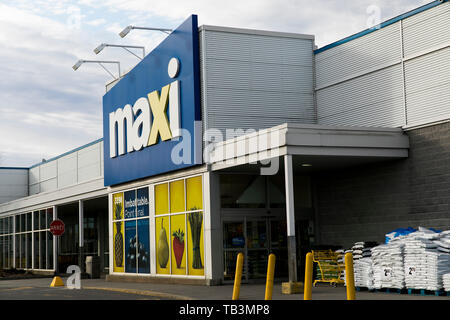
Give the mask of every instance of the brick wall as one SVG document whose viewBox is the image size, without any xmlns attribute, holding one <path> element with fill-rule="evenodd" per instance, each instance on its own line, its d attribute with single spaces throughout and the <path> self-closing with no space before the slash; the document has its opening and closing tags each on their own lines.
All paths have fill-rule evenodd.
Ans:
<svg viewBox="0 0 450 320">
<path fill-rule="evenodd" d="M 385 239 L 385 234 L 399 227 L 431 227 L 443 230 L 450 230 L 450 122 L 413 130 L 407 132 L 410 139 L 410 147 L 409 158 L 402 160 L 398 160 L 328 172 L 322 172 L 314 176 L 314 182 L 316 186 L 317 204 L 319 223 L 319 240 L 321 244 L 334 244 L 350 247 L 357 241 L 376 241 L 383 243 Z"/>
</svg>

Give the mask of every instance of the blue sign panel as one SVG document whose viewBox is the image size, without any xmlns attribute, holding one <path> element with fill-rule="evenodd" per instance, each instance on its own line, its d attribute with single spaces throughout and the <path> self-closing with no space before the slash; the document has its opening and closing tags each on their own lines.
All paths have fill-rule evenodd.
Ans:
<svg viewBox="0 0 450 320">
<path fill-rule="evenodd" d="M 135 189 L 130 191 L 126 191 L 124 194 L 125 205 L 124 208 L 124 218 L 126 219 L 135 218 L 136 216 L 136 193 Z"/>
<path fill-rule="evenodd" d="M 199 62 L 199 45 L 197 15 L 192 15 L 176 29 L 158 46 L 106 93 L 103 98 L 104 169 L 104 185 L 109 186 L 193 166 L 202 162 Z"/>
</svg>

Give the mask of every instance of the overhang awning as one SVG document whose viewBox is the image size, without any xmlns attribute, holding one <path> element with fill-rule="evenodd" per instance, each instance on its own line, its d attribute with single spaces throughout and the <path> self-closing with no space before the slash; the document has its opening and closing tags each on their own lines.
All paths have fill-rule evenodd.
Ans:
<svg viewBox="0 0 450 320">
<path fill-rule="evenodd" d="M 254 164 L 263 163 L 271 159 L 286 155 L 293 155 L 297 162 L 307 164 L 314 164 L 318 166 L 327 167 L 380 161 L 404 158 L 408 158 L 409 138 L 400 128 L 354 127 L 293 124 L 286 123 L 278 126 L 249 133 L 241 136 L 205 146 L 205 161 L 210 164 L 212 171 Z"/>
</svg>

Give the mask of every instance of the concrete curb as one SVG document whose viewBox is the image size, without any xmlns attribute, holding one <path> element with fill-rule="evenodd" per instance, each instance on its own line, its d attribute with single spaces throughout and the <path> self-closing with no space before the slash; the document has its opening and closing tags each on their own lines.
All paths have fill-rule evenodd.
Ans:
<svg viewBox="0 0 450 320">
<path fill-rule="evenodd" d="M 83 286 L 82 289 L 101 290 L 108 291 L 112 291 L 124 293 L 143 295 L 155 297 L 160 298 L 172 299 L 177 300 L 194 300 L 196 299 L 190 297 L 179 295 L 172 294 L 153 291 L 145 290 L 128 289 L 118 288 L 95 287 L 87 287 Z"/>
</svg>

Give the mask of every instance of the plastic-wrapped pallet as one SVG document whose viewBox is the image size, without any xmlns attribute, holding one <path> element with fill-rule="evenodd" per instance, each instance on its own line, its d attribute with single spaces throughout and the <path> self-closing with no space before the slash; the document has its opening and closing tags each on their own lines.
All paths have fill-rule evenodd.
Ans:
<svg viewBox="0 0 450 320">
<path fill-rule="evenodd" d="M 409 234 L 404 238 L 405 248 L 404 252 L 405 270 L 405 281 L 407 289 L 421 289 L 437 291 L 443 289 L 443 275 L 450 272 L 450 256 L 447 252 L 450 248 L 450 236 L 449 232 L 437 232 L 423 227 L 419 227 L 418 231 Z"/>
<path fill-rule="evenodd" d="M 365 257 L 354 261 L 354 270 L 355 286 L 358 287 L 364 287 L 370 289 L 374 289 L 373 280 L 372 257 Z"/>
<path fill-rule="evenodd" d="M 364 246 L 364 242 L 357 242 L 353 245 L 352 250 L 353 258 L 354 260 L 358 260 L 358 259 L 362 258 L 362 254 Z"/>
<path fill-rule="evenodd" d="M 340 269 L 341 271 L 339 277 L 340 280 L 345 280 L 345 264 L 344 257 L 345 259 L 345 254 L 344 250 L 340 249 L 335 251 L 337 255 L 338 259 L 337 261 Z"/>
<path fill-rule="evenodd" d="M 371 248 L 372 257 L 373 285 L 375 289 L 390 288 L 401 289 L 405 287 L 403 252 L 404 245 L 401 239 L 395 238 L 388 243 Z"/>
<path fill-rule="evenodd" d="M 445 291 L 449 292 L 450 290 L 450 273 L 448 273 L 443 275 L 443 286 Z"/>
</svg>

